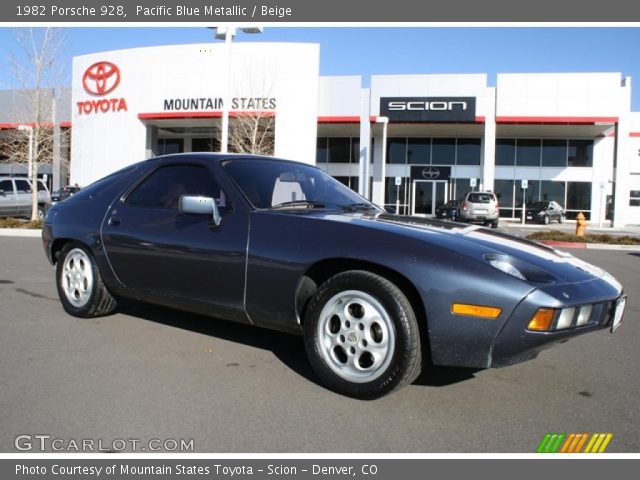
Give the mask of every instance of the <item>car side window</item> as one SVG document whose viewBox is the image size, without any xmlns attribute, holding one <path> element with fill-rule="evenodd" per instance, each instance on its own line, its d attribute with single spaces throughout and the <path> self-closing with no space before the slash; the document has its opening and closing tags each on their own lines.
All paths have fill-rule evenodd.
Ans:
<svg viewBox="0 0 640 480">
<path fill-rule="evenodd" d="M 31 187 L 30 183 L 26 180 L 15 180 L 16 188 L 17 193 L 31 193 Z"/>
<path fill-rule="evenodd" d="M 214 198 L 221 207 L 227 207 L 224 196 L 208 170 L 204 167 L 196 165 L 174 165 L 159 168 L 138 185 L 126 199 L 126 203 L 133 206 L 149 208 L 178 209 L 180 197 L 184 195 L 202 196 Z"/>
<path fill-rule="evenodd" d="M 2 190 L 7 194 L 13 194 L 13 185 L 11 180 L 4 180 L 0 181 L 0 190 Z"/>
<path fill-rule="evenodd" d="M 38 192 L 42 191 L 46 191 L 46 188 L 44 184 L 40 181 L 38 181 L 37 184 L 37 188 Z"/>
</svg>

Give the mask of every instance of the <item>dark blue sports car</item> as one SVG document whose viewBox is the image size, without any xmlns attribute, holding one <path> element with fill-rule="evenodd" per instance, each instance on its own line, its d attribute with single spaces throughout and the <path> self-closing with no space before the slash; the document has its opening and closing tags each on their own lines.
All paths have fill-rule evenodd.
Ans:
<svg viewBox="0 0 640 480">
<path fill-rule="evenodd" d="M 613 330 L 620 323 L 625 303 L 622 287 L 613 277 L 598 268 L 550 248 L 488 229 L 450 222 L 389 215 L 313 166 L 268 158 L 241 155 L 185 154 L 161 157 L 137 163 L 100 180 L 61 203 L 50 207 L 44 223 L 43 238 L 46 255 L 56 269 L 57 291 L 66 312 L 83 318 L 113 313 L 122 296 L 253 325 L 302 334 L 312 367 L 325 385 L 341 393 L 360 398 L 376 398 L 412 382 L 423 368 L 433 364 L 482 368 L 504 366 L 536 357 L 541 349 L 580 334 L 603 329 Z"/>
</svg>

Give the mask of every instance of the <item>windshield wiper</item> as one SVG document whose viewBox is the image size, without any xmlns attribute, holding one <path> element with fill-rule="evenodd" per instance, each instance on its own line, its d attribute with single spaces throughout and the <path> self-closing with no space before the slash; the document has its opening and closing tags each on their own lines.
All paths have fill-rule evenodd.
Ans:
<svg viewBox="0 0 640 480">
<path fill-rule="evenodd" d="M 378 207 L 370 203 L 366 202 L 359 202 L 361 203 L 356 203 L 344 205 L 341 205 L 340 208 L 347 211 L 370 210 L 378 210 Z"/>
<path fill-rule="evenodd" d="M 313 201 L 305 200 L 295 200 L 293 201 L 289 201 L 277 204 L 269 208 L 274 209 L 299 208 L 313 209 L 314 208 L 323 208 L 327 205 L 325 203 Z"/>
</svg>

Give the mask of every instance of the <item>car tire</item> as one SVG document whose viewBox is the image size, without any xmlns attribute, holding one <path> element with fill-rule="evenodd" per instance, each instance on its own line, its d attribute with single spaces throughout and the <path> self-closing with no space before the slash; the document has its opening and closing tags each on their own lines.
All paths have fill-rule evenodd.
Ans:
<svg viewBox="0 0 640 480">
<path fill-rule="evenodd" d="M 419 328 L 413 308 L 404 293 L 394 284 L 381 276 L 365 271 L 354 270 L 337 274 L 324 282 L 310 302 L 304 321 L 304 338 L 306 350 L 312 367 L 325 386 L 341 394 L 361 399 L 375 399 L 411 383 L 420 373 L 422 358 Z"/>
<path fill-rule="evenodd" d="M 564 223 L 565 219 L 565 215 L 563 214 L 561 214 L 558 219 L 558 223 L 560 224 Z"/>
<path fill-rule="evenodd" d="M 44 205 L 39 204 L 37 208 L 37 220 L 38 220 L 44 221 L 45 215 L 46 217 L 47 207 Z"/>
<path fill-rule="evenodd" d="M 495 229 L 497 229 L 499 226 L 499 220 L 497 219 L 491 222 L 491 227 Z"/>
<path fill-rule="evenodd" d="M 548 225 L 550 222 L 549 216 L 547 215 L 546 214 L 543 218 L 543 223 L 544 225 Z"/>
<path fill-rule="evenodd" d="M 117 301 L 104 284 L 92 254 L 86 246 L 76 242 L 70 242 L 63 247 L 58 258 L 56 269 L 56 282 L 59 297 L 65 311 L 74 316 L 84 318 L 89 318 L 107 315 L 113 312 L 117 306 Z"/>
</svg>

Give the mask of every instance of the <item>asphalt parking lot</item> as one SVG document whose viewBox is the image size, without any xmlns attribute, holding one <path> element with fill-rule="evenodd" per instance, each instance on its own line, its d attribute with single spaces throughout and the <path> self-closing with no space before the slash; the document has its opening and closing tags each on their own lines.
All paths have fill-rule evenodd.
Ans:
<svg viewBox="0 0 640 480">
<path fill-rule="evenodd" d="M 108 445 L 114 439 L 192 439 L 195 452 L 533 452 L 546 432 L 611 432 L 614 436 L 606 452 L 640 452 L 640 372 L 640 302 L 640 252 L 575 250 L 571 253 L 608 270 L 624 284 L 629 297 L 624 323 L 613 336 L 603 331 L 580 337 L 542 353 L 536 360 L 503 369 L 480 371 L 438 368 L 422 375 L 413 385 L 383 399 L 365 402 L 338 396 L 317 384 L 306 359 L 301 338 L 150 306 L 131 304 L 114 316 L 90 320 L 76 319 L 65 314 L 57 298 L 53 274 L 37 238 L 0 238 L 0 452 L 15 452 L 16 436 L 42 434 L 67 441 L 102 440 Z"/>
</svg>

